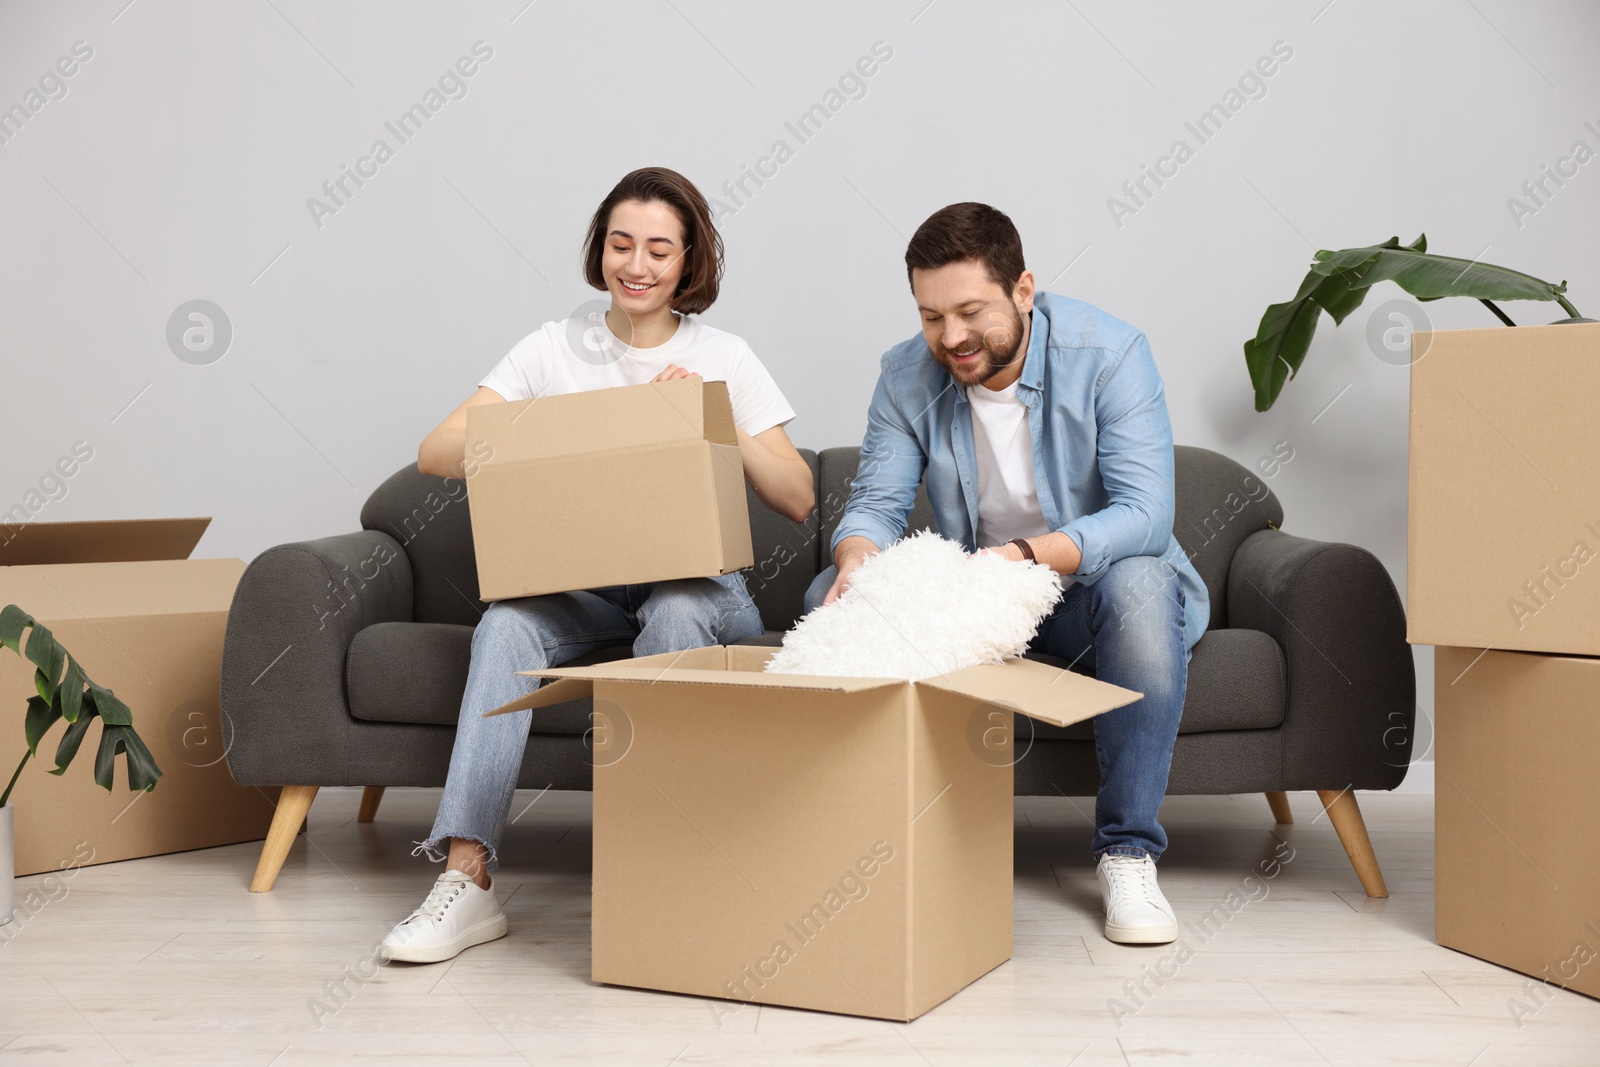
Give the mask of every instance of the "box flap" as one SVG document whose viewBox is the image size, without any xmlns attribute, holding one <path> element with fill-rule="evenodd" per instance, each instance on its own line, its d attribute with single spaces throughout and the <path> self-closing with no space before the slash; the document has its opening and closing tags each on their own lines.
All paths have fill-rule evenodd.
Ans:
<svg viewBox="0 0 1600 1067">
<path fill-rule="evenodd" d="M 204 560 L 163 560 L 0 567 L 0 604 L 14 603 L 46 625 L 62 619 L 100 619 L 228 612 L 235 588 L 246 567 L 240 559 L 208 559 Z"/>
<path fill-rule="evenodd" d="M 500 715 L 518 711 L 546 707 L 591 696 L 593 685 L 589 679 L 568 678 L 543 684 L 538 689 L 524 697 L 484 713 L 484 717 Z M 534 672 L 518 672 L 528 674 Z"/>
<path fill-rule="evenodd" d="M 918 681 L 916 685 L 968 697 L 998 708 L 1022 712 L 1038 720 L 1063 727 L 1142 699 L 1143 694 L 1030 659 L 1011 659 L 1002 664 L 981 665 Z"/>
<path fill-rule="evenodd" d="M 656 684 L 697 684 L 769 689 L 852 693 L 905 685 L 902 679 L 834 677 L 768 673 L 757 671 L 730 670 L 725 667 L 692 668 L 639 665 L 635 659 L 588 666 L 519 672 L 544 678 L 585 679 L 592 681 L 638 681 Z"/>
<path fill-rule="evenodd" d="M 536 692 L 484 714 L 494 715 L 547 706 L 592 695 L 593 683 L 602 681 L 681 685 L 711 685 L 792 691 L 855 693 L 906 685 L 905 680 L 888 678 L 852 678 L 766 673 L 761 669 L 776 649 L 764 647 L 710 646 L 588 665 L 521 671 L 517 674 L 548 679 Z"/>
<path fill-rule="evenodd" d="M 44 522 L 30 522 L 22 525 L 0 524 L 0 566 L 156 560 L 182 560 L 188 557 L 212 520 L 208 517 L 194 518 Z"/>
<path fill-rule="evenodd" d="M 734 671 L 763 671 L 767 662 L 780 650 L 778 646 L 756 645 L 725 645 L 727 669 Z"/>
<path fill-rule="evenodd" d="M 738 447 L 737 431 L 731 408 L 731 400 L 726 381 L 704 382 L 702 393 L 704 438 L 712 443 Z"/>
<path fill-rule="evenodd" d="M 474 406 L 468 409 L 468 455 L 491 455 L 482 465 L 489 466 L 663 444 L 674 441 L 708 440 L 720 444 L 737 444 L 727 383 L 691 379 L 677 380 Z M 493 447 L 487 451 L 474 445 L 486 441 Z"/>
</svg>

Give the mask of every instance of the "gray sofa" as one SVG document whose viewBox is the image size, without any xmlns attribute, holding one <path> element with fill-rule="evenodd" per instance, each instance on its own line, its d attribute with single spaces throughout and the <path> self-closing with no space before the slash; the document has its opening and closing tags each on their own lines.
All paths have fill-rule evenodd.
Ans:
<svg viewBox="0 0 1600 1067">
<path fill-rule="evenodd" d="M 360 819 L 372 819 L 385 786 L 441 786 L 445 781 L 473 630 L 481 613 L 465 484 L 420 474 L 410 465 L 383 482 L 362 508 L 360 532 L 273 547 L 252 561 L 236 590 L 225 636 L 221 696 L 227 760 L 241 784 L 284 787 L 251 889 L 269 890 L 319 786 L 365 786 Z M 1393 789 L 1407 773 L 1413 732 L 1415 680 L 1402 606 L 1391 578 L 1373 554 L 1355 546 L 1314 541 L 1283 532 L 1281 503 L 1256 473 L 1212 451 L 1176 447 L 1176 536 L 1209 588 L 1211 625 L 1193 651 L 1187 694 L 1169 782 L 1171 795 L 1266 792 L 1275 818 L 1290 821 L 1285 791 L 1317 790 L 1369 896 L 1386 893 L 1353 793 L 1359 789 Z M 844 508 L 859 459 L 855 447 L 803 453 L 817 475 L 817 509 L 804 526 L 780 517 L 749 496 L 756 563 L 745 575 L 769 633 L 758 640 L 773 644 L 801 613 L 803 592 L 827 560 L 827 544 Z M 1014 768 L 1018 795 L 1094 796 L 1099 784 L 1090 723 L 1063 729 L 1018 717 L 1017 748 L 1033 742 Z M 535 715 L 518 786 L 526 788 L 590 789 L 588 700 Z M 920 495 L 910 528 L 933 527 L 928 501 Z M 629 656 L 623 645 L 587 659 Z"/>
</svg>

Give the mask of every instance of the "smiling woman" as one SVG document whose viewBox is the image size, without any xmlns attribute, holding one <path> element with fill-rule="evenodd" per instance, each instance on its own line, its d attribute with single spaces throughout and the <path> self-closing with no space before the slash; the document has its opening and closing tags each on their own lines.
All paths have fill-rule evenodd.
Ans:
<svg viewBox="0 0 1600 1067">
<path fill-rule="evenodd" d="M 719 293 L 723 246 L 705 197 L 685 176 L 664 168 L 643 168 L 626 175 L 604 198 L 588 223 L 581 261 L 584 280 L 610 297 L 605 313 L 548 322 L 521 340 L 479 383 L 479 389 L 432 431 L 418 449 L 421 473 L 465 478 L 467 413 L 474 406 L 696 377 L 727 384 L 745 479 L 764 504 L 798 523 L 806 520 L 814 505 L 813 472 L 786 436 L 784 426 L 795 414 L 746 341 L 700 321 Z M 523 696 L 538 683 L 512 672 L 560 665 L 596 649 L 629 640 L 638 656 L 737 642 L 760 634 L 765 627 L 741 571 L 728 574 L 586 589 L 497 601 L 488 607 L 476 629 L 445 789 L 432 830 L 413 852 L 449 863 L 420 907 L 395 926 L 381 946 L 385 958 L 420 963 L 447 961 L 465 949 L 506 935 L 507 924 L 491 885 L 497 855 L 531 724 L 531 711 L 486 717 L 485 713 Z M 589 506 L 586 499 L 528 500 L 527 521 L 562 530 L 562 509 Z M 639 528 L 634 536 L 647 540 L 653 530 Z"/>
</svg>

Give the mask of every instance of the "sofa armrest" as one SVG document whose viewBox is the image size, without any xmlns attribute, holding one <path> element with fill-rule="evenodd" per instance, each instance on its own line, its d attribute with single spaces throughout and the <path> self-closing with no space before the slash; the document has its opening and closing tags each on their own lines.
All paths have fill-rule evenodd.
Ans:
<svg viewBox="0 0 1600 1067">
<path fill-rule="evenodd" d="M 1228 626 L 1262 630 L 1274 638 L 1285 653 L 1287 677 L 1283 762 L 1286 789 L 1393 789 L 1403 780 L 1410 759 L 1415 717 L 1415 672 L 1411 648 L 1406 642 L 1405 613 L 1391 576 L 1371 552 L 1353 545 L 1315 541 L 1269 528 L 1244 539 L 1231 562 L 1228 581 Z"/>
<path fill-rule="evenodd" d="M 220 702 L 227 759 L 235 780 L 246 785 L 332 785 L 345 783 L 351 723 L 345 681 L 346 656 L 354 635 L 372 623 L 412 620 L 412 575 L 408 558 L 396 539 L 380 531 L 364 531 L 272 547 L 250 563 L 236 589 L 228 618 L 222 661 Z"/>
</svg>

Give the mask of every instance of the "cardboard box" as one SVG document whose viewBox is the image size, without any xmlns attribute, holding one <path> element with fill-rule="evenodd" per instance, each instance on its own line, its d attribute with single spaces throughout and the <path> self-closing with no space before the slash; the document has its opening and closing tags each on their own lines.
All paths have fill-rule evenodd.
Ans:
<svg viewBox="0 0 1600 1067">
<path fill-rule="evenodd" d="M 742 462 L 726 383 L 681 380 L 471 407 L 468 412 L 467 455 L 475 467 L 467 486 L 482 600 L 496 600 L 598 587 L 727 574 L 754 564 Z"/>
<path fill-rule="evenodd" d="M 910 1021 L 1009 959 L 1012 950 L 1013 712 L 1064 726 L 1136 700 L 1143 695 L 1026 659 L 916 681 L 762 674 L 773 647 L 715 646 L 686 652 L 528 673 L 552 679 L 528 697 L 489 714 L 553 704 L 592 693 L 595 702 L 592 972 L 594 981 L 727 999 L 721 1018 L 752 1002 Z"/>
<path fill-rule="evenodd" d="M 134 726 L 164 774 L 149 794 L 128 791 L 124 758 L 118 757 L 113 790 L 109 794 L 94 782 L 93 770 L 101 726 L 93 725 L 65 775 L 49 774 L 64 727 L 57 722 L 24 769 L 14 791 L 16 873 L 20 875 L 264 838 L 277 800 L 277 790 L 238 786 L 226 767 L 218 707 L 221 651 L 231 596 L 246 564 L 237 559 L 185 560 L 209 519 L 31 524 L 12 528 L 0 549 L 0 606 L 13 602 L 50 629 L 96 683 L 112 689 L 131 708 Z M 6 780 L 25 750 L 21 715 L 27 696 L 34 695 L 33 664 L 7 650 L 0 650 L 0 707 L 8 707 L 11 726 L 0 749 Z"/>
<path fill-rule="evenodd" d="M 1600 478 L 1595 475 L 1600 437 L 1600 323 L 1415 333 L 1412 340 L 1407 597 L 1408 641 L 1419 644 L 1470 646 L 1600 656 Z"/>
<path fill-rule="evenodd" d="M 1566 988 L 1600 998 L 1600 810 L 1593 801 L 1595 770 L 1600 757 L 1600 659 L 1445 646 L 1436 651 L 1436 933 L 1439 943 Z M 1520 1000 L 1528 1014 L 1543 1006 L 1550 993 L 1533 985 Z"/>
</svg>

